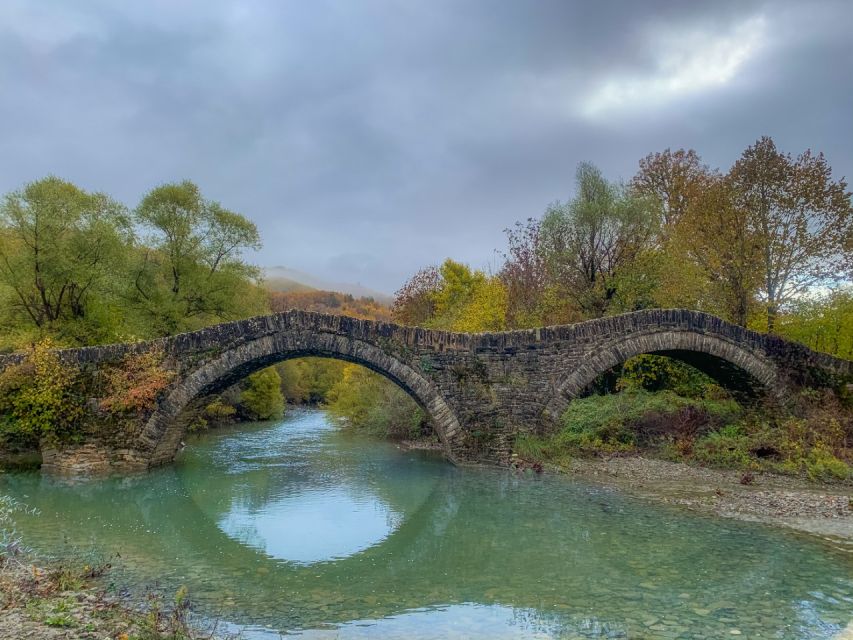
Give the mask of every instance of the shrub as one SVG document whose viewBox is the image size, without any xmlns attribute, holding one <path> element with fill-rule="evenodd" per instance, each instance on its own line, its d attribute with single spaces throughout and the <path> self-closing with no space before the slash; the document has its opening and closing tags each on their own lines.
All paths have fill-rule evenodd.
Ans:
<svg viewBox="0 0 853 640">
<path fill-rule="evenodd" d="M 380 437 L 388 437 L 394 439 L 406 439 L 418 437 L 428 430 L 426 415 L 407 394 L 391 382 L 371 371 L 358 365 L 348 364 L 344 369 L 342 378 L 328 393 L 328 407 L 333 416 L 337 417 L 345 428 Z"/>
<path fill-rule="evenodd" d="M 202 412 L 203 417 L 207 420 L 215 422 L 224 422 L 228 421 L 234 417 L 236 413 L 236 408 L 223 402 L 221 398 L 217 398 L 212 402 L 205 406 Z"/>
<path fill-rule="evenodd" d="M 739 414 L 740 410 L 737 404 L 732 401 L 695 400 L 681 397 L 669 391 L 654 393 L 643 391 L 632 391 L 604 396 L 593 396 L 573 401 L 561 419 L 562 428 L 556 439 L 569 448 L 575 448 L 582 452 L 604 452 L 627 451 L 639 445 L 652 445 L 662 438 L 693 437 L 701 430 L 726 422 Z"/>
<path fill-rule="evenodd" d="M 805 459 L 805 470 L 808 477 L 814 480 L 828 481 L 831 480 L 846 480 L 853 477 L 853 470 L 850 465 L 836 457 L 830 449 L 822 444 L 818 444 L 810 450 Z"/>
<path fill-rule="evenodd" d="M 270 367 L 257 372 L 249 376 L 247 380 L 247 387 L 241 391 L 239 400 L 240 408 L 248 417 L 254 420 L 268 420 L 280 418 L 284 415 L 284 400 L 281 390 L 281 379 L 275 368 Z"/>
<path fill-rule="evenodd" d="M 658 391 L 670 390 L 681 396 L 693 398 L 700 398 L 704 396 L 708 388 L 714 384 L 710 378 L 698 370 L 678 360 L 669 357 L 649 354 L 642 354 L 626 361 L 623 366 L 617 384 L 617 389 L 624 390 L 635 390 Z"/>
<path fill-rule="evenodd" d="M 149 411 L 154 408 L 158 395 L 167 387 L 175 377 L 175 372 L 163 367 L 164 355 L 161 350 L 153 349 L 146 352 L 126 356 L 119 366 L 107 368 L 104 374 L 106 389 L 106 395 L 100 400 L 100 408 L 105 411 L 117 413 L 140 411 Z"/>
<path fill-rule="evenodd" d="M 670 447 L 681 455 L 692 450 L 694 440 L 701 434 L 735 419 L 742 411 L 733 400 L 703 400 L 681 397 L 670 391 L 652 393 L 640 389 L 603 396 L 591 396 L 573 401 L 561 418 L 559 432 L 545 438 L 532 435 L 521 436 L 516 443 L 516 453 L 535 459 L 554 460 L 574 455 L 626 453 L 641 447 Z"/>
<path fill-rule="evenodd" d="M 757 464 L 750 454 L 751 440 L 743 431 L 741 425 L 736 424 L 726 426 L 720 430 L 709 433 L 697 441 L 693 450 L 693 455 L 697 461 L 712 465 L 733 468 L 757 468 Z"/>
<path fill-rule="evenodd" d="M 34 345 L 22 363 L 7 368 L 0 375 L 0 413 L 3 417 L 2 428 L 5 438 L 28 444 L 37 443 L 41 438 L 54 443 L 72 439 L 79 435 L 84 413 L 80 371 L 75 367 L 62 363 L 50 339 L 44 339 Z"/>
</svg>

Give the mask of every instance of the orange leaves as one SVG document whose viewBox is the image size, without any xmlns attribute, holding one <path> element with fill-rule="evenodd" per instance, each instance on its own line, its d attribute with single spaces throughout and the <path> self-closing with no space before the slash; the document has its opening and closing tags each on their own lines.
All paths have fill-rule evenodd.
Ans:
<svg viewBox="0 0 853 640">
<path fill-rule="evenodd" d="M 175 372 L 163 367 L 164 354 L 159 349 L 146 352 L 128 355 L 118 367 L 107 370 L 105 376 L 108 395 L 102 398 L 99 406 L 103 410 L 111 412 L 147 411 L 153 409 L 159 393 L 167 387 L 175 377 Z"/>
</svg>

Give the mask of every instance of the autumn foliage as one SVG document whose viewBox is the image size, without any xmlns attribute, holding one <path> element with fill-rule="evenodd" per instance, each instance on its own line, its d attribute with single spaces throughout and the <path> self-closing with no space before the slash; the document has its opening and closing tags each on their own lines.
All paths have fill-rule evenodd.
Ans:
<svg viewBox="0 0 853 640">
<path fill-rule="evenodd" d="M 153 349 L 142 353 L 127 355 L 119 366 L 105 370 L 105 392 L 98 406 L 104 411 L 118 413 L 137 411 L 148 411 L 154 408 L 158 396 L 174 379 L 175 373 L 164 366 L 164 355 L 161 350 Z"/>
<path fill-rule="evenodd" d="M 45 339 L 32 346 L 20 364 L 8 367 L 0 375 L 0 412 L 2 419 L 0 426 L 4 439 L 21 444 L 42 439 L 55 442 L 71 438 L 78 430 L 84 412 L 80 388 L 80 373 L 76 367 L 62 363 L 51 339 Z"/>
<path fill-rule="evenodd" d="M 281 312 L 294 309 L 337 315 L 345 315 L 358 318 L 378 320 L 390 320 L 390 314 L 388 306 L 368 297 L 361 297 L 357 298 L 349 294 L 319 290 L 315 291 L 281 292 L 270 292 L 270 307 L 273 312 Z"/>
</svg>

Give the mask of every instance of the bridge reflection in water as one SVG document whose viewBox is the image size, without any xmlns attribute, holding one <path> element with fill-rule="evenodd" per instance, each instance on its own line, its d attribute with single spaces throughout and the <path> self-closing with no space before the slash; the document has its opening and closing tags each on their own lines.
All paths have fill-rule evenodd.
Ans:
<svg viewBox="0 0 853 640">
<path fill-rule="evenodd" d="M 736 627 L 745 637 L 828 638 L 853 618 L 853 558 L 821 544 L 759 526 L 695 516 L 629 499 L 612 492 L 557 477 L 518 476 L 505 470 L 456 468 L 431 455 L 401 451 L 389 444 L 351 437 L 330 428 L 323 413 L 312 411 L 292 415 L 279 425 L 258 425 L 210 434 L 190 445 L 177 465 L 139 476 L 68 482 L 32 474 L 8 476 L 6 489 L 41 512 L 20 522 L 22 534 L 45 551 L 60 552 L 66 537 L 75 547 L 122 554 L 126 581 L 172 587 L 186 583 L 200 608 L 235 622 L 268 625 L 279 631 L 341 625 L 341 638 L 360 633 L 352 621 L 372 621 L 375 637 L 396 633 L 412 637 L 443 637 L 452 629 L 490 629 L 493 635 L 544 637 L 603 632 L 656 638 L 655 623 L 684 637 L 723 637 Z M 313 503 L 311 510 L 286 508 Z M 347 501 L 326 500 L 345 494 Z"/>
</svg>

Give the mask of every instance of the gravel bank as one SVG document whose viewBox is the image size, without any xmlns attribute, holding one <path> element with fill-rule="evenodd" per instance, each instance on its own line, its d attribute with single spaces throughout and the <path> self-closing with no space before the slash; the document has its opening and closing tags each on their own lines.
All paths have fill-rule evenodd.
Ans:
<svg viewBox="0 0 853 640">
<path fill-rule="evenodd" d="M 636 456 L 605 459 L 576 459 L 560 471 L 595 482 L 616 487 L 633 495 L 720 516 L 784 526 L 833 540 L 853 549 L 853 486 L 816 484 L 802 479 L 756 472 L 749 484 L 741 484 L 743 472 L 711 469 Z"/>
</svg>

